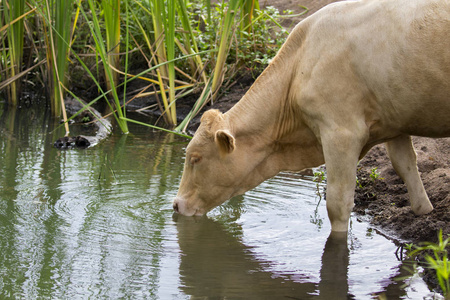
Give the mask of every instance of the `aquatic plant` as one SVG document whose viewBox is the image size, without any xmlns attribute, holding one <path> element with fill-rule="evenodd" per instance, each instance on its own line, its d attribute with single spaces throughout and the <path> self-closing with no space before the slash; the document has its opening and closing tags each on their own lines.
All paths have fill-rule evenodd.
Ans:
<svg viewBox="0 0 450 300">
<path fill-rule="evenodd" d="M 324 192 L 323 186 L 326 182 L 326 171 L 324 166 L 321 166 L 313 172 L 313 177 L 312 181 L 316 183 L 316 194 L 319 198 L 319 199 L 314 210 L 314 214 L 310 216 L 310 222 L 318 227 L 318 229 L 322 228 L 323 222 L 323 218 L 320 217 L 319 212 L 319 207 L 321 202 L 323 198 L 322 195 Z"/>
<path fill-rule="evenodd" d="M 252 26 L 255 13 L 257 13 L 260 9 L 259 5 L 259 1 L 255 0 L 246 0 L 248 1 L 243 1 L 242 7 L 241 18 L 241 32 L 247 31 L 248 33 L 252 32 Z"/>
</svg>

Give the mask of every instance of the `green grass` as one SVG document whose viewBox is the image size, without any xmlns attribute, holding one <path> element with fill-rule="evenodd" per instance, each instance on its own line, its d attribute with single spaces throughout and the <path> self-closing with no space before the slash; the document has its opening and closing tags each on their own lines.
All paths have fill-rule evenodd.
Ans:
<svg viewBox="0 0 450 300">
<path fill-rule="evenodd" d="M 425 242 L 418 246 L 412 244 L 408 245 L 408 256 L 413 257 L 417 256 L 419 254 L 423 253 L 425 261 L 426 262 L 425 267 L 434 270 L 436 277 L 441 288 L 443 292 L 445 299 L 450 299 L 450 262 L 448 258 L 448 250 L 447 250 L 450 240 L 450 236 L 445 239 L 443 237 L 442 228 L 438 234 L 438 243 Z"/>
</svg>

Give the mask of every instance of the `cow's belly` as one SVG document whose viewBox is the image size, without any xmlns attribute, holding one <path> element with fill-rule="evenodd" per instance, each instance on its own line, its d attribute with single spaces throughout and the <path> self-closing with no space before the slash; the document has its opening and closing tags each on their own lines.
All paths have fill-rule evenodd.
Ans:
<svg viewBox="0 0 450 300">
<path fill-rule="evenodd" d="M 433 113 L 433 112 L 418 114 L 410 118 L 408 123 L 404 124 L 404 126 L 401 131 L 406 134 L 419 136 L 440 138 L 439 137 L 450 137 L 450 110 L 445 113 L 437 112 Z M 426 115 L 425 117 L 422 115 Z"/>
<path fill-rule="evenodd" d="M 435 95 L 435 97 L 425 98 L 421 98 L 416 95 L 401 95 L 391 101 L 391 105 L 381 106 L 386 110 L 381 113 L 384 117 L 386 130 L 393 130 L 404 134 L 429 137 L 446 137 L 450 136 L 450 98 L 439 95 Z M 450 89 L 447 94 L 450 95 Z"/>
</svg>

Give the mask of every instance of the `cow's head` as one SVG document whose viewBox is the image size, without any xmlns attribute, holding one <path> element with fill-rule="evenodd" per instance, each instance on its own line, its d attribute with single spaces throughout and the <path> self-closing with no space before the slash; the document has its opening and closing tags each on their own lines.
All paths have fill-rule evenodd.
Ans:
<svg viewBox="0 0 450 300">
<path fill-rule="evenodd" d="M 187 148 L 184 169 L 178 193 L 173 205 L 175 211 L 183 215 L 202 215 L 236 195 L 242 194 L 262 182 L 265 178 L 251 175 L 259 161 L 253 147 L 249 147 L 247 141 L 237 142 L 232 129 L 222 113 L 216 110 L 209 110 L 202 116 L 201 124 Z"/>
</svg>

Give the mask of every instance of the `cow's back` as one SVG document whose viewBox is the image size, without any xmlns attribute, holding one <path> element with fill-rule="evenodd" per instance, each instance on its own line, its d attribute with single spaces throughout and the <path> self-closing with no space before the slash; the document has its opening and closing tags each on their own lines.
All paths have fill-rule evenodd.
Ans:
<svg viewBox="0 0 450 300">
<path fill-rule="evenodd" d="M 450 0 L 365 0 L 359 1 L 339 2 L 324 8 L 296 28 L 306 37 L 300 55 L 302 75 L 297 74 L 299 89 L 303 89 L 309 97 L 312 89 L 328 89 L 330 92 L 321 91 L 320 96 L 330 95 L 323 105 L 333 105 L 332 101 L 337 101 L 336 106 L 347 107 L 349 112 L 365 112 L 369 122 L 376 123 L 378 131 L 389 130 L 407 134 L 437 137 L 450 135 Z M 361 107 L 356 107 L 354 102 L 345 99 L 348 94 L 355 95 L 352 90 L 361 94 Z M 347 95 L 343 84 L 347 84 Z M 342 97 L 338 98 L 340 89 Z M 306 85 L 304 78 L 309 80 Z M 307 77 L 303 72 L 309 72 Z"/>
</svg>

